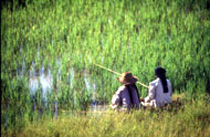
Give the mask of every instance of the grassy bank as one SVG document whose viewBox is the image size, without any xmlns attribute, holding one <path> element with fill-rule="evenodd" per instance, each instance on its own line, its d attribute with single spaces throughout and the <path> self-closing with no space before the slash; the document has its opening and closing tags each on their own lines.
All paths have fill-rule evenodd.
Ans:
<svg viewBox="0 0 210 137">
<path fill-rule="evenodd" d="M 128 136 L 126 137 L 135 136 L 143 136 L 148 137 L 152 136 L 163 137 L 174 137 L 181 136 L 186 137 L 193 136 L 191 137 L 199 136 L 206 137 L 210 136 L 210 109 L 209 100 L 205 97 L 195 100 L 188 100 L 182 99 L 180 100 L 182 104 L 178 109 L 174 107 L 170 111 L 166 110 L 143 110 L 143 109 L 127 114 L 123 113 L 119 113 L 111 111 L 107 111 L 103 114 L 91 115 L 83 116 L 85 115 L 66 116 L 60 117 L 57 119 L 48 119 L 42 120 L 28 124 L 23 130 L 18 131 L 14 130 L 2 135 L 5 136 L 32 136 L 71 136 L 90 137 L 101 136 L 101 137 L 108 136 L 106 137 L 115 136 Z"/>
</svg>

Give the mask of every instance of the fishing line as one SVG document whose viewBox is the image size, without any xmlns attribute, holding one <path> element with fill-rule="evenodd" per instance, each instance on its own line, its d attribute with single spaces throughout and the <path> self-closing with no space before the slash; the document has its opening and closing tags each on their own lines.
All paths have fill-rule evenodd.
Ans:
<svg viewBox="0 0 210 137">
<path fill-rule="evenodd" d="M 99 67 L 109 71 L 115 74 L 120 75 L 121 75 L 121 74 L 112 70 L 101 65 L 93 62 L 93 64 Z M 147 88 L 150 88 L 148 86 L 140 82 L 135 82 Z"/>
</svg>

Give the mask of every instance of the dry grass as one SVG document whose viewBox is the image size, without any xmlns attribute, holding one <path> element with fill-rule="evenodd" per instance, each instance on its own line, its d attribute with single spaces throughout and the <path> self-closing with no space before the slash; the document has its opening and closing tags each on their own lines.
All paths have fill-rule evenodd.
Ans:
<svg viewBox="0 0 210 137">
<path fill-rule="evenodd" d="M 164 109 L 160 110 L 144 110 L 134 111 L 128 114 L 126 113 L 119 113 L 107 110 L 105 114 L 90 115 L 86 115 L 68 116 L 60 117 L 56 120 L 54 119 L 35 122 L 27 126 L 24 130 L 14 135 L 19 136 L 75 136 L 84 137 L 97 136 L 102 137 L 107 136 L 141 136 L 166 137 L 164 136 L 171 137 L 182 136 L 186 137 L 191 136 L 199 136 L 206 137 L 210 136 L 210 105 L 204 100 L 189 100 L 182 104 L 182 109 L 173 109 L 170 111 Z M 174 95 L 173 99 L 175 98 L 182 97 L 179 95 L 176 97 Z M 5 135 L 10 137 L 13 133 Z"/>
</svg>

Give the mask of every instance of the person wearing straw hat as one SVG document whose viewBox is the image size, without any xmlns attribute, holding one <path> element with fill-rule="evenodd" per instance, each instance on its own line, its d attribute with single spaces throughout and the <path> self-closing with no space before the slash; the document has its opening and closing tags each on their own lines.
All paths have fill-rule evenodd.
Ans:
<svg viewBox="0 0 210 137">
<path fill-rule="evenodd" d="M 140 107 L 140 103 L 138 90 L 135 83 L 138 81 L 137 77 L 132 75 L 132 73 L 130 72 L 124 72 L 119 78 L 118 76 L 118 81 L 123 85 L 121 86 L 120 86 L 113 96 L 112 101 L 112 109 L 116 110 L 117 109 L 120 107 L 120 110 L 124 111 L 125 110 L 130 110 L 131 108 L 138 109 Z"/>
<path fill-rule="evenodd" d="M 155 70 L 155 74 L 156 78 L 154 81 L 150 82 L 149 87 L 149 92 L 147 97 L 143 99 L 141 97 L 141 104 L 146 107 L 156 108 L 159 107 L 163 107 L 167 105 L 167 104 L 171 102 L 172 88 L 170 81 L 166 78 L 166 74 L 165 76 L 166 71 L 165 69 L 161 67 L 157 67 Z"/>
</svg>

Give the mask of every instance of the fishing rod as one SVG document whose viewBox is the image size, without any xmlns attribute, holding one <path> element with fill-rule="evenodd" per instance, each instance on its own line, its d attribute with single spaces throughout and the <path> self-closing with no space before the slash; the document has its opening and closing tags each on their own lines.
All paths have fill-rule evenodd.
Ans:
<svg viewBox="0 0 210 137">
<path fill-rule="evenodd" d="M 92 63 L 95 65 L 99 67 L 109 71 L 115 74 L 120 75 L 121 75 L 121 74 L 112 70 L 101 65 L 96 63 Z M 137 83 L 147 88 L 150 88 L 148 86 L 142 83 L 137 81 L 136 83 Z"/>
</svg>

